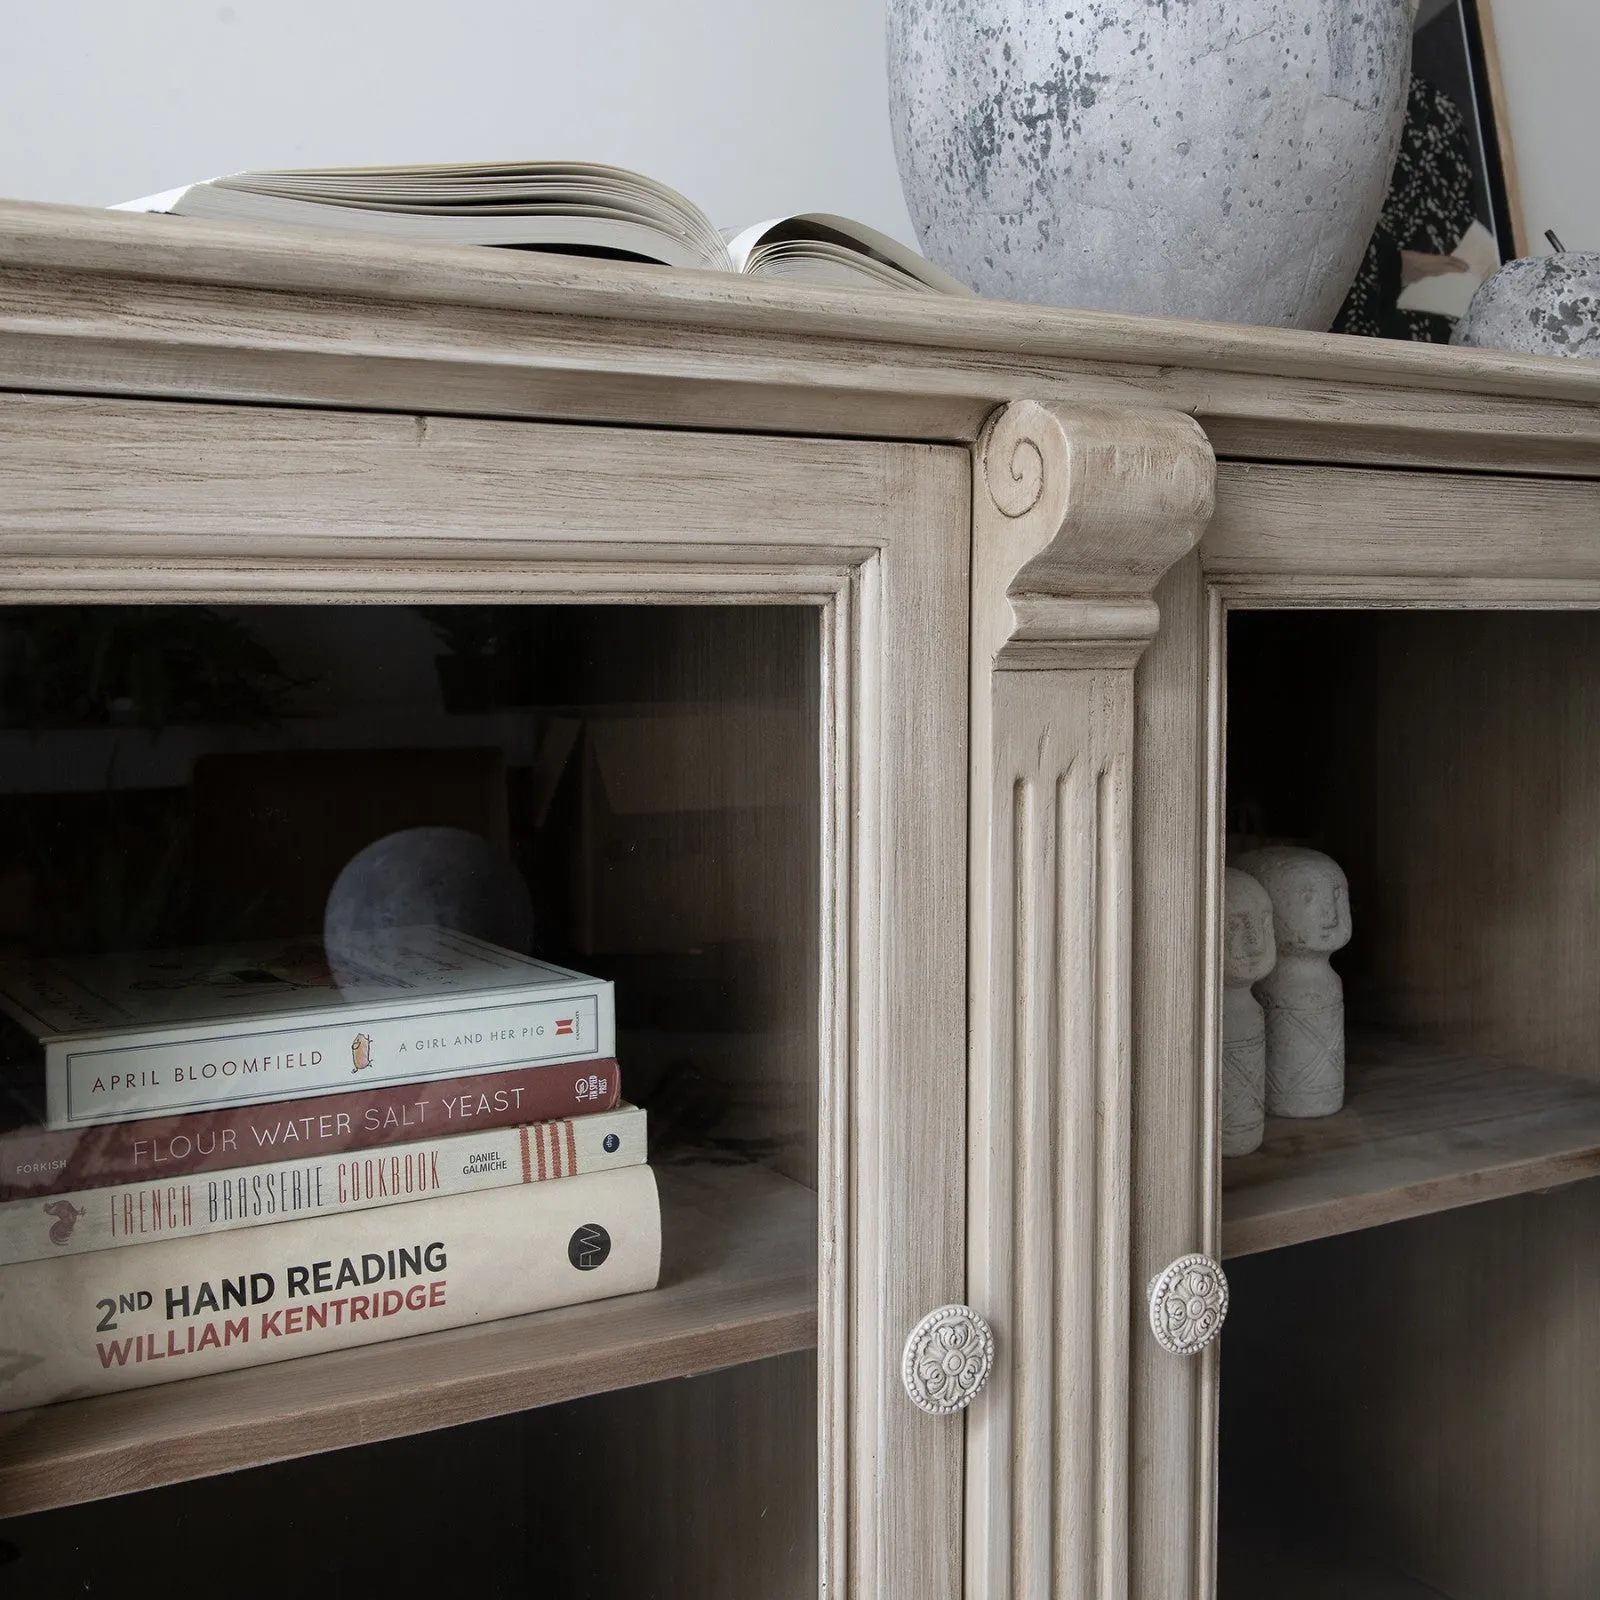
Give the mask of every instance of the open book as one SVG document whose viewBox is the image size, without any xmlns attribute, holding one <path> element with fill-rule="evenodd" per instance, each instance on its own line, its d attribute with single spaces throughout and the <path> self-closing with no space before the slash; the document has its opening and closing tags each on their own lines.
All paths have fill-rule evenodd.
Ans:
<svg viewBox="0 0 1600 1600">
<path fill-rule="evenodd" d="M 862 224 L 829 214 L 808 214 L 769 221 L 726 235 L 684 197 L 661 183 L 620 168 L 578 163 L 526 162 L 500 164 L 318 169 L 239 173 L 124 203 L 114 209 L 172 213 L 198 218 L 306 226 L 407 240 L 507 246 L 638 259 L 670 266 L 739 272 L 825 284 L 970 294 L 968 288 L 905 246 Z"/>
</svg>

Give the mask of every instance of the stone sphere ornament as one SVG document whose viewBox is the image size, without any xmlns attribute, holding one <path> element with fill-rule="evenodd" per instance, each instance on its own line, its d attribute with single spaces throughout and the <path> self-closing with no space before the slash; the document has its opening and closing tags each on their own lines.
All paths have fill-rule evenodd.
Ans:
<svg viewBox="0 0 1600 1600">
<path fill-rule="evenodd" d="M 477 834 L 456 827 L 426 826 L 394 832 L 363 848 L 342 868 L 330 892 L 324 911 L 324 946 L 331 971 L 342 988 L 358 987 L 363 980 L 363 936 L 403 927 L 439 927 L 465 933 L 524 955 L 530 950 L 535 926 L 530 896 L 520 873 L 508 856 Z"/>
<path fill-rule="evenodd" d="M 1575 358 L 1600 359 L 1600 254 L 1558 251 L 1555 255 L 1514 260 L 1482 282 L 1451 336 L 1451 344 Z"/>
<path fill-rule="evenodd" d="M 1411 50 L 1413 0 L 939 0 L 888 0 L 888 53 L 891 119 L 904 194 L 925 255 L 987 296 L 1076 307 L 1327 330 L 1353 281 L 1384 201 L 1403 123 Z"/>
<path fill-rule="evenodd" d="M 1251 985 L 1268 976 L 1276 963 L 1272 902 L 1261 884 L 1244 872 L 1229 867 L 1225 873 L 1224 918 L 1222 1048 L 1220 1096 L 1220 1150 L 1224 1157 L 1251 1154 L 1263 1141 L 1266 1080 L 1266 1025 L 1262 1006 L 1251 993 Z"/>
<path fill-rule="evenodd" d="M 1254 991 L 1264 1010 L 1266 1033 L 1266 1114 L 1305 1118 L 1331 1115 L 1342 1108 L 1344 1097 L 1345 1061 L 1344 1001 L 1341 981 L 1328 957 L 1349 942 L 1352 930 L 1347 880 L 1339 865 L 1322 852 L 1295 846 L 1269 846 L 1240 856 L 1233 865 L 1257 880 L 1271 900 L 1277 959 L 1272 971 L 1257 983 Z"/>
</svg>

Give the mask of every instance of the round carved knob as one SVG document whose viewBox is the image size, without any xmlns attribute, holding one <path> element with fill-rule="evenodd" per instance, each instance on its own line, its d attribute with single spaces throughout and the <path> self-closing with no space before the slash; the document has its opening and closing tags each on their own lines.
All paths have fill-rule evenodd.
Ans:
<svg viewBox="0 0 1600 1600">
<path fill-rule="evenodd" d="M 1191 1254 L 1174 1261 L 1152 1280 L 1149 1289 L 1149 1316 L 1151 1328 L 1159 1344 L 1171 1354 L 1195 1355 L 1213 1341 L 1220 1331 L 1228 1309 L 1228 1285 L 1222 1266 L 1203 1254 Z"/>
<path fill-rule="evenodd" d="M 992 1331 L 984 1319 L 965 1305 L 951 1304 L 932 1311 L 917 1324 L 906 1341 L 902 1364 L 903 1383 L 912 1402 L 926 1413 L 937 1416 L 952 1415 L 968 1406 L 985 1384 L 993 1366 L 994 1342 Z"/>
</svg>

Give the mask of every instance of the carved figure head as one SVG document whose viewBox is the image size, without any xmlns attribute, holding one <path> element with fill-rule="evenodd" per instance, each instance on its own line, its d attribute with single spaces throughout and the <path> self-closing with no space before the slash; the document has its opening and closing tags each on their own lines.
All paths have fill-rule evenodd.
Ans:
<svg viewBox="0 0 1600 1600">
<path fill-rule="evenodd" d="M 1328 953 L 1342 948 L 1350 940 L 1352 929 L 1348 887 L 1344 871 L 1327 854 L 1304 847 L 1282 845 L 1265 847 L 1241 856 L 1234 865 L 1261 883 L 1271 901 L 1278 953 Z"/>
<path fill-rule="evenodd" d="M 1272 903 L 1267 892 L 1258 881 L 1245 872 L 1229 867 L 1225 874 L 1224 900 L 1225 930 L 1223 959 L 1225 982 L 1236 985 L 1253 983 L 1271 973 L 1276 961 Z"/>
</svg>

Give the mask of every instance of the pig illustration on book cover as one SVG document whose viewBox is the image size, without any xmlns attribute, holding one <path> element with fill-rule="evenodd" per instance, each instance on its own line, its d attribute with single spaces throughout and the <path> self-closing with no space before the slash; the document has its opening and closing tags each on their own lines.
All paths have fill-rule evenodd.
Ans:
<svg viewBox="0 0 1600 1600">
<path fill-rule="evenodd" d="M 358 1073 L 372 1065 L 372 1056 L 373 1042 L 370 1034 L 360 1032 L 355 1035 L 352 1041 L 353 1072 Z"/>
<path fill-rule="evenodd" d="M 54 1219 L 49 1230 L 49 1238 L 52 1245 L 63 1246 L 68 1243 L 78 1220 L 86 1214 L 84 1210 L 75 1206 L 68 1200 L 58 1200 L 47 1204 L 41 1209 Z"/>
</svg>

